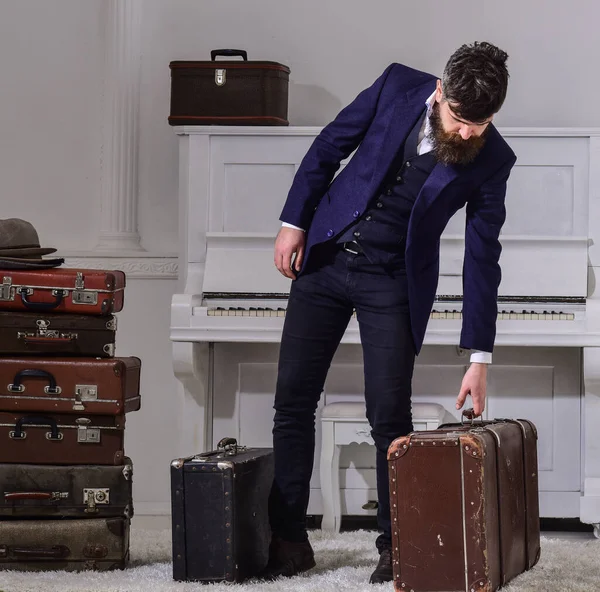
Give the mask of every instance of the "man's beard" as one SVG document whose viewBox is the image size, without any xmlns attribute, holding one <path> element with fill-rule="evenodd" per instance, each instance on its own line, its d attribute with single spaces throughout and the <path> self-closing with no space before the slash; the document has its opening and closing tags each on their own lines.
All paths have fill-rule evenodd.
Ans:
<svg viewBox="0 0 600 592">
<path fill-rule="evenodd" d="M 478 154 L 485 143 L 489 125 L 480 136 L 473 136 L 464 141 L 459 133 L 449 133 L 445 131 L 439 114 L 439 103 L 435 102 L 430 117 L 431 129 L 428 136 L 434 147 L 434 153 L 438 161 L 444 164 L 458 164 L 465 165 L 473 161 Z"/>
</svg>

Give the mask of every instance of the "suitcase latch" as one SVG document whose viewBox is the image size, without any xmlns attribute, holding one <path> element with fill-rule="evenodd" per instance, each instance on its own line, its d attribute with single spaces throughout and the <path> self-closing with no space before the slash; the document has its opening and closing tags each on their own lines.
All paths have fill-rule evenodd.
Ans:
<svg viewBox="0 0 600 592">
<path fill-rule="evenodd" d="M 92 305 L 96 305 L 98 300 L 98 292 L 94 291 L 85 291 L 83 273 L 81 272 L 77 272 L 75 282 L 75 289 L 72 294 L 72 302 L 76 304 Z"/>
<path fill-rule="evenodd" d="M 3 277 L 3 282 L 0 288 L 0 301 L 13 301 L 15 296 L 15 291 L 12 285 L 12 277 Z"/>
<path fill-rule="evenodd" d="M 77 430 L 77 443 L 100 443 L 100 428 L 91 428 L 87 426 L 92 422 L 89 418 L 79 418 L 75 420 L 78 425 Z"/>
<path fill-rule="evenodd" d="M 98 390 L 97 385 L 75 385 L 75 401 L 73 405 L 73 410 L 79 411 L 83 411 L 85 408 L 84 402 L 94 401 L 98 401 Z"/>
<path fill-rule="evenodd" d="M 215 72 L 215 82 L 217 86 L 221 86 L 225 85 L 226 81 L 226 69 L 216 69 Z"/>
<path fill-rule="evenodd" d="M 86 505 L 85 513 L 97 513 L 98 511 L 95 505 L 106 505 L 110 503 L 110 489 L 106 488 L 85 488 L 83 491 L 83 498 Z"/>
</svg>

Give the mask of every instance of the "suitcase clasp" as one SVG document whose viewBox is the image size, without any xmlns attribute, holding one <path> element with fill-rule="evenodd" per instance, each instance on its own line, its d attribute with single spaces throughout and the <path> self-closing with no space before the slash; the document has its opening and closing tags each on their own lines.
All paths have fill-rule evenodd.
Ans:
<svg viewBox="0 0 600 592">
<path fill-rule="evenodd" d="M 217 86 L 224 86 L 226 82 L 226 69 L 216 69 L 215 72 L 215 82 Z"/>
<path fill-rule="evenodd" d="M 93 401 L 98 401 L 98 390 L 97 385 L 86 385 L 80 384 L 75 386 L 75 401 L 73 405 L 73 410 L 79 411 L 83 411 L 85 408 L 84 402 Z"/>
<path fill-rule="evenodd" d="M 78 425 L 77 430 L 77 443 L 100 443 L 100 428 L 91 428 L 87 426 L 92 421 L 88 418 L 79 418 L 75 420 Z"/>
<path fill-rule="evenodd" d="M 83 491 L 84 502 L 86 505 L 85 513 L 97 513 L 98 511 L 95 505 L 106 505 L 110 503 L 110 489 L 106 488 L 85 488 Z"/>
<path fill-rule="evenodd" d="M 72 302 L 75 304 L 96 305 L 98 301 L 98 292 L 94 291 L 85 291 L 83 272 L 77 272 L 75 282 L 75 289 L 72 293 Z"/>
<path fill-rule="evenodd" d="M 12 285 L 12 277 L 3 277 L 3 282 L 0 288 L 0 301 L 13 301 L 15 297 L 15 290 Z"/>
</svg>

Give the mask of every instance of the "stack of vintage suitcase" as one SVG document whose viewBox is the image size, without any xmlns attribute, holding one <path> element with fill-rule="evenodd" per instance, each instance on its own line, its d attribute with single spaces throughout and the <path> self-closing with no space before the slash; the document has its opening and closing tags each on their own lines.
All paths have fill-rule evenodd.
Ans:
<svg viewBox="0 0 600 592">
<path fill-rule="evenodd" d="M 36 270 L 0 270 L 0 569 L 35 570 L 60 569 L 74 571 L 87 569 L 104 570 L 124 567 L 128 563 L 130 519 L 133 514 L 132 493 L 132 461 L 124 453 L 125 413 L 140 410 L 140 359 L 135 357 L 115 357 L 116 314 L 123 309 L 125 274 L 119 271 L 57 268 Z"/>
</svg>

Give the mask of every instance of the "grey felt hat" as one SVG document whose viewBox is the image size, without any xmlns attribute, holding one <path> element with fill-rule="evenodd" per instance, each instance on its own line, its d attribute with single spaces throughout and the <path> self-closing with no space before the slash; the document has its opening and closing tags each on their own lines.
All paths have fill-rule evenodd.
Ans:
<svg viewBox="0 0 600 592">
<path fill-rule="evenodd" d="M 9 269 L 30 269 L 56 267 L 64 262 L 63 258 L 47 259 L 42 259 L 42 255 L 45 255 L 56 252 L 57 248 L 47 247 L 41 247 L 37 231 L 31 223 L 25 220 L 16 218 L 0 219 L 0 268 Z"/>
</svg>

